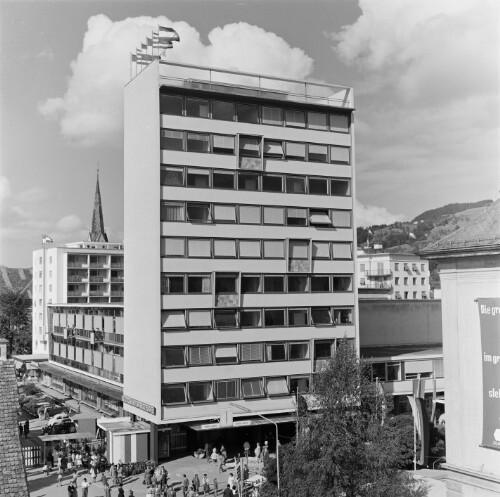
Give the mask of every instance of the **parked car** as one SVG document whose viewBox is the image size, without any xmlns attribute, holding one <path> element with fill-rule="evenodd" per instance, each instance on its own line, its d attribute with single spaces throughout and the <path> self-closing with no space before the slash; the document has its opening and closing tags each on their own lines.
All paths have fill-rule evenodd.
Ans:
<svg viewBox="0 0 500 497">
<path fill-rule="evenodd" d="M 49 420 L 46 426 L 42 428 L 42 435 L 47 434 L 72 433 L 75 433 L 77 430 L 77 426 L 75 422 L 70 418 L 66 412 L 63 412 L 56 415 Z"/>
</svg>

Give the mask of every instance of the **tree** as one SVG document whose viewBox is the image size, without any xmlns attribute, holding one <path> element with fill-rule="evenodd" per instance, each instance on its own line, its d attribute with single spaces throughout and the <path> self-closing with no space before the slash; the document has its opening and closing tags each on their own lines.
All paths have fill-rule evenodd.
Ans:
<svg viewBox="0 0 500 497">
<path fill-rule="evenodd" d="M 306 497 L 320 496 L 371 497 L 417 497 L 426 495 L 426 488 L 416 483 L 408 473 L 401 470 L 406 464 L 408 455 L 402 449 L 400 435 L 386 421 L 387 406 L 385 396 L 377 384 L 370 381 L 366 367 L 359 359 L 347 340 L 342 340 L 335 354 L 326 367 L 315 377 L 313 394 L 318 407 L 317 412 L 298 417 L 299 428 L 295 441 L 280 448 L 280 471 L 281 495 L 288 497 L 299 495 Z M 277 495 L 277 490 L 272 481 L 263 487 L 263 495 Z"/>
<path fill-rule="evenodd" d="M 30 354 L 32 350 L 31 304 L 31 300 L 23 292 L 10 289 L 3 289 L 0 293 L 0 336 L 8 340 L 10 354 Z"/>
</svg>

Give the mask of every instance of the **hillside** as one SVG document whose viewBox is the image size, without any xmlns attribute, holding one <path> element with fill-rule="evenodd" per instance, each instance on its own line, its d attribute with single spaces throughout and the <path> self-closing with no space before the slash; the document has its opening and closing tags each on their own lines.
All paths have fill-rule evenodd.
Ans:
<svg viewBox="0 0 500 497">
<path fill-rule="evenodd" d="M 417 253 L 449 234 L 467 224 L 483 211 L 485 206 L 492 204 L 491 199 L 474 203 L 451 204 L 435 209 L 429 210 L 419 215 L 412 222 L 398 222 L 388 225 L 376 225 L 364 228 L 357 228 L 358 245 L 364 247 L 368 246 L 381 245 L 386 252 Z M 440 288 L 436 262 L 430 261 L 431 275 L 431 288 Z"/>
<path fill-rule="evenodd" d="M 32 272 L 31 268 L 9 268 L 5 266 L 0 266 L 0 292 L 5 288 L 17 291 L 25 291 L 30 299 L 32 296 Z"/>
</svg>

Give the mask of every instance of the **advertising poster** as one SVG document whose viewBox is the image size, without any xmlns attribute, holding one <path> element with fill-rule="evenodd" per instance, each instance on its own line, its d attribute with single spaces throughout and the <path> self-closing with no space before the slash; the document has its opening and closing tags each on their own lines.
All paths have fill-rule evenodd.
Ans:
<svg viewBox="0 0 500 497">
<path fill-rule="evenodd" d="M 481 298 L 477 299 L 479 310 L 482 353 L 483 393 L 483 429 L 482 446 L 493 449 L 500 450 L 500 298 Z"/>
</svg>

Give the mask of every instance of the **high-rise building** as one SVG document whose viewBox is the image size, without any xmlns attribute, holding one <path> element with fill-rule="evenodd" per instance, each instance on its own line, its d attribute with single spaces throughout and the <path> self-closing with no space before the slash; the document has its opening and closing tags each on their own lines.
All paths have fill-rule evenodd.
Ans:
<svg viewBox="0 0 500 497">
<path fill-rule="evenodd" d="M 383 298 L 392 299 L 430 299 L 430 281 L 429 262 L 416 254 L 379 252 L 366 252 L 359 250 L 357 256 L 357 280 L 359 299 L 379 299 Z"/>
<path fill-rule="evenodd" d="M 124 409 L 151 423 L 151 457 L 160 459 L 182 450 L 222 438 L 226 444 L 237 441 L 224 428 L 245 430 L 252 443 L 259 439 L 258 429 L 275 429 L 257 416 L 268 416 L 285 429 L 293 419 L 296 392 L 307 393 L 317 370 L 334 353 L 337 341 L 345 337 L 357 347 L 356 289 L 354 284 L 355 234 L 353 227 L 354 147 L 353 124 L 353 94 L 350 88 L 170 63 L 157 59 L 128 83 L 125 89 L 125 351 Z"/>
</svg>

